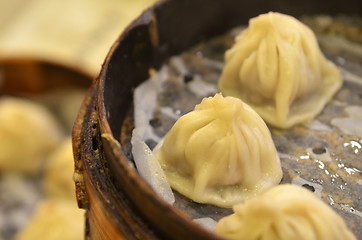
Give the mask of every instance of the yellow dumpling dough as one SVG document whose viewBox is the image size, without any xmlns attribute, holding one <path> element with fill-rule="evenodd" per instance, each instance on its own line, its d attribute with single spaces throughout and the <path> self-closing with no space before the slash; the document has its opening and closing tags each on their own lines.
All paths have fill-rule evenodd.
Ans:
<svg viewBox="0 0 362 240">
<path fill-rule="evenodd" d="M 267 189 L 279 183 L 282 177 L 282 172 L 279 158 L 267 126 L 257 113 L 239 99 L 232 97 L 224 97 L 219 93 L 213 97 L 205 98 L 193 111 L 181 117 L 175 124 L 166 136 L 161 146 L 155 150 L 156 157 L 164 170 L 171 187 L 182 194 L 199 203 L 207 203 L 223 207 L 230 207 Z"/>
<path fill-rule="evenodd" d="M 50 155 L 45 165 L 43 188 L 44 191 L 47 196 L 74 199 L 76 198 L 75 191 L 75 183 L 73 179 L 74 167 L 74 163 L 71 138 L 67 136 L 63 141 L 58 148 L 53 151 Z"/>
<path fill-rule="evenodd" d="M 215 232 L 226 239 L 235 240 L 277 240 L 340 240 L 338 239 L 350 240 L 355 239 L 354 235 L 348 230 L 344 221 L 336 212 L 311 192 L 305 188 L 289 184 L 274 187 L 261 195 L 244 203 L 234 206 L 234 214 L 221 219 L 217 224 L 215 228 Z"/>
<path fill-rule="evenodd" d="M 41 105 L 32 101 L 26 99 L 10 97 L 0 97 L 0 171 L 14 171 L 29 174 L 37 174 L 40 170 L 47 156 L 57 145 L 63 137 L 63 130 L 56 118 L 52 115 L 50 111 Z"/>
<path fill-rule="evenodd" d="M 248 28 L 237 36 L 233 47 L 225 53 L 225 65 L 219 83 L 219 89 L 224 95 L 238 97 L 248 104 L 269 124 L 282 128 L 287 128 L 315 117 L 342 85 L 342 76 L 334 64 L 326 59 L 319 48 L 315 35 L 308 27 L 293 17 L 278 13 L 271 12 L 259 16 L 250 20 Z"/>
<path fill-rule="evenodd" d="M 35 210 L 34 214 L 25 227 L 16 235 L 15 240 L 33 240 L 37 239 L 56 240 L 80 240 L 84 239 L 85 233 L 85 212 L 83 209 L 79 209 L 75 200 L 68 200 L 52 198 L 40 202 Z"/>
</svg>

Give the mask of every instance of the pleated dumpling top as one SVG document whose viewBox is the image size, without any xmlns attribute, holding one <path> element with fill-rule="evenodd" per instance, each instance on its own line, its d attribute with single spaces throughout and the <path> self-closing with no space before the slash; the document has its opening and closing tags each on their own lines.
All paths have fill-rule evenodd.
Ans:
<svg viewBox="0 0 362 240">
<path fill-rule="evenodd" d="M 261 195 L 244 203 L 234 206 L 234 214 L 228 216 L 221 219 L 215 227 L 215 232 L 226 239 L 235 240 L 314 240 L 354 240 L 356 239 L 352 232 L 348 229 L 343 219 L 329 206 L 316 196 L 310 191 L 302 187 L 289 184 L 284 184 L 275 187 L 267 191 Z"/>
<path fill-rule="evenodd" d="M 325 58 L 311 29 L 293 17 L 283 14 L 270 12 L 251 19 L 248 28 L 237 36 L 234 44 L 225 54 L 225 65 L 218 86 L 220 91 L 226 96 L 232 96 L 240 98 L 249 105 L 269 124 L 282 128 L 288 128 L 294 125 L 311 119 L 321 112 L 326 104 L 342 85 L 342 78 L 340 72 L 334 64 Z"/>
<path fill-rule="evenodd" d="M 163 142 L 155 152 L 157 158 L 166 174 L 168 181 L 172 188 L 193 200 L 200 203 L 207 203 L 223 207 L 231 207 L 235 204 L 254 196 L 279 183 L 282 177 L 282 172 L 279 159 L 269 130 L 264 122 L 256 112 L 238 98 L 230 97 L 223 97 L 220 93 L 214 96 L 206 98 L 189 113 L 181 117 L 175 124 L 166 136 Z"/>
</svg>

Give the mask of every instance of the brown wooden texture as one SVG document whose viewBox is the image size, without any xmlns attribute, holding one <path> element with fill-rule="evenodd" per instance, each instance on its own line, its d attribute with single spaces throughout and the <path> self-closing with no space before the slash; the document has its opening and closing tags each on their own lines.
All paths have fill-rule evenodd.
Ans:
<svg viewBox="0 0 362 240">
<path fill-rule="evenodd" d="M 0 66 L 1 78 L 5 80 L 0 83 L 0 94 L 5 94 L 23 95 L 41 93 L 54 89 L 75 88 L 81 88 L 85 89 L 89 87 L 92 77 L 77 69 L 73 69 L 69 66 L 65 66 L 54 62 L 47 62 L 42 60 L 26 58 L 15 58 L 11 59 L 0 59 Z"/>
</svg>

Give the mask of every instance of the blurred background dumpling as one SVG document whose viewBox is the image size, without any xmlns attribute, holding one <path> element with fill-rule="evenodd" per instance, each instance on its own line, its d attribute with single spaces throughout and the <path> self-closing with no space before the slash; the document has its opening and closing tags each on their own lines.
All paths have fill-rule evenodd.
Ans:
<svg viewBox="0 0 362 240">
<path fill-rule="evenodd" d="M 248 200 L 244 203 L 234 206 L 234 214 L 228 216 L 221 219 L 217 224 L 214 231 L 219 235 L 227 239 L 234 240 L 270 240 L 274 239 L 285 240 L 337 240 L 342 239 L 349 240 L 356 239 L 352 233 L 347 227 L 343 219 L 327 205 L 310 191 L 302 187 L 289 184 L 285 184 L 274 187 L 261 195 L 252 199 Z"/>
<path fill-rule="evenodd" d="M 248 28 L 238 35 L 233 46 L 225 54 L 225 65 L 218 85 L 219 89 L 224 95 L 238 97 L 248 104 L 269 124 L 282 128 L 286 128 L 311 119 L 321 112 L 325 105 L 342 85 L 342 78 L 340 72 L 334 64 L 325 58 L 311 29 L 293 17 L 278 13 L 268 12 L 250 20 Z"/>
<path fill-rule="evenodd" d="M 79 209 L 75 199 L 70 200 L 51 198 L 40 202 L 36 208 L 34 214 L 25 227 L 15 237 L 16 240 L 33 240 L 37 239 L 58 240 L 80 240 L 84 239 L 85 231 L 85 210 Z"/>
<path fill-rule="evenodd" d="M 254 110 L 237 98 L 231 97 L 223 97 L 220 93 L 214 96 L 206 98 L 191 112 L 181 117 L 175 124 L 166 136 L 164 140 L 155 151 L 156 157 L 164 170 L 171 187 L 186 196 L 197 202 L 212 204 L 223 207 L 230 207 L 236 203 L 253 196 L 279 183 L 282 177 L 282 172 L 278 156 L 268 128 L 264 122 Z"/>
<path fill-rule="evenodd" d="M 8 171 L 19 172 L 32 175 L 39 173 L 44 161 L 49 153 L 54 149 L 64 136 L 63 129 L 56 118 L 42 105 L 26 99 L 9 97 L 0 97 L 0 171 Z"/>
<path fill-rule="evenodd" d="M 46 195 L 50 197 L 59 197 L 64 198 L 75 199 L 75 184 L 73 180 L 74 166 L 74 162 L 72 148 L 72 142 L 70 137 L 64 139 L 62 143 L 51 153 L 45 165 L 43 188 Z"/>
</svg>

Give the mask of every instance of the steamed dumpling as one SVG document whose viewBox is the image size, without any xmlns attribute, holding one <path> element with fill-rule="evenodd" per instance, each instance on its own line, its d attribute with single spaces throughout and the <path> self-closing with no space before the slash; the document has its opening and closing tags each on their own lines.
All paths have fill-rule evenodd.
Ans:
<svg viewBox="0 0 362 240">
<path fill-rule="evenodd" d="M 225 65 L 219 83 L 219 88 L 224 95 L 238 97 L 248 104 L 268 123 L 277 127 L 286 128 L 301 122 L 311 119 L 321 112 L 325 105 L 342 85 L 342 77 L 335 65 L 326 59 L 320 50 L 314 33 L 305 25 L 293 17 L 277 13 L 270 12 L 259 16 L 250 20 L 249 27 L 238 35 L 232 48 L 225 53 Z"/>
<path fill-rule="evenodd" d="M 58 198 L 50 198 L 40 202 L 37 206 L 30 220 L 22 230 L 15 235 L 15 240 L 33 240 L 37 239 L 56 240 L 80 240 L 84 239 L 85 227 L 85 210 L 79 209 L 75 200 L 70 200 Z"/>
<path fill-rule="evenodd" d="M 25 99 L 10 97 L 0 97 L 0 171 L 6 171 L 19 172 L 32 175 L 39 173 L 47 156 L 54 150 L 63 137 L 63 130 L 56 118 L 52 115 L 50 111 L 41 105 L 32 101 Z"/>
<path fill-rule="evenodd" d="M 224 97 L 219 93 L 213 97 L 205 98 L 193 111 L 181 117 L 175 124 L 166 136 L 164 141 L 155 154 L 163 169 L 172 188 L 193 200 L 200 203 L 208 203 L 223 207 L 229 207 L 255 195 L 279 183 L 282 177 L 282 172 L 279 159 L 269 131 L 266 125 L 257 113 L 239 99 L 232 97 Z"/>
<path fill-rule="evenodd" d="M 341 239 L 350 240 L 355 239 L 354 235 L 348 230 L 345 223 L 342 218 L 320 199 L 307 189 L 295 185 L 285 184 L 273 188 L 261 195 L 242 204 L 234 206 L 235 213 L 220 220 L 215 228 L 215 232 L 226 239 L 237 240 L 272 240 L 276 239 L 283 240 L 337 240 Z"/>
<path fill-rule="evenodd" d="M 74 199 L 76 198 L 75 191 L 75 184 L 73 179 L 74 167 L 74 163 L 71 138 L 67 136 L 59 145 L 50 155 L 45 165 L 43 188 L 44 191 L 47 196 L 54 197 Z"/>
</svg>

